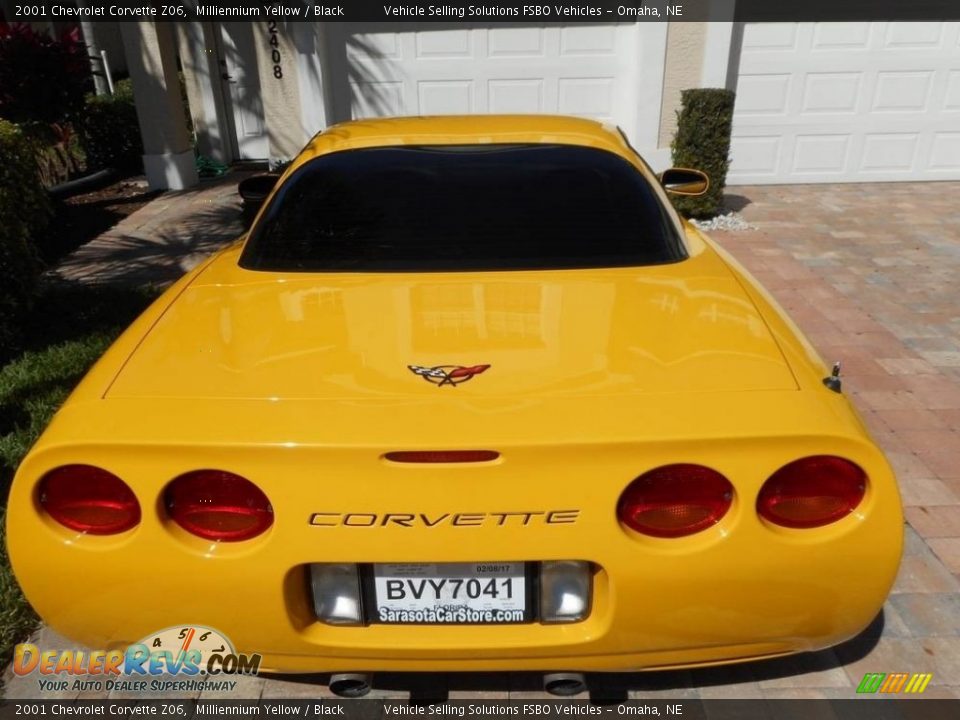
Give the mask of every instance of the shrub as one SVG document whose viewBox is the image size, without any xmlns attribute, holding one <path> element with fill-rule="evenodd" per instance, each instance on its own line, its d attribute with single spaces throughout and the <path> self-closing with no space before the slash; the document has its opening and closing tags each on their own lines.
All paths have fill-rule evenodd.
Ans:
<svg viewBox="0 0 960 720">
<path fill-rule="evenodd" d="M 0 117 L 19 125 L 22 131 L 45 147 L 37 156 L 45 184 L 57 184 L 82 170 L 82 154 L 76 154 L 77 146 L 71 124 L 82 110 L 86 93 L 91 85 L 89 60 L 77 27 L 64 31 L 57 40 L 20 22 L 12 25 L 0 23 Z"/>
<path fill-rule="evenodd" d="M 710 187 L 705 195 L 694 197 L 671 196 L 672 201 L 679 212 L 688 217 L 710 217 L 717 214 L 722 205 L 726 176 L 728 170 L 732 122 L 735 93 L 725 89 L 705 88 L 682 90 L 682 108 L 678 113 L 678 128 L 671 147 L 674 166 L 700 169 L 709 175 Z"/>
<path fill-rule="evenodd" d="M 16 346 L 20 337 L 20 324 L 24 314 L 30 307 L 39 273 L 40 265 L 34 242 L 45 230 L 51 218 L 50 202 L 38 176 L 35 145 L 16 125 L 0 120 L 0 185 L 0 302 L 0 357 L 9 354 Z"/>
<path fill-rule="evenodd" d="M 89 96 L 79 124 L 79 130 L 89 169 L 116 168 L 125 171 L 142 171 L 143 146 L 135 107 L 131 80 L 126 79 L 116 82 L 114 95 Z"/>
<path fill-rule="evenodd" d="M 87 50 L 80 40 L 79 30 L 75 27 L 55 39 L 24 24 L 19 23 L 11 25 L 0 23 L 0 117 L 16 123 L 36 122 L 51 125 L 69 122 L 83 109 L 85 95 L 92 85 Z"/>
</svg>

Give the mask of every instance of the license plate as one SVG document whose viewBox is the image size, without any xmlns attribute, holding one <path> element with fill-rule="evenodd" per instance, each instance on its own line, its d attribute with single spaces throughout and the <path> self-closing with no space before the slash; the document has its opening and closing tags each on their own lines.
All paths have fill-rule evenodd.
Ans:
<svg viewBox="0 0 960 720">
<path fill-rule="evenodd" d="M 474 563 L 387 563 L 374 565 L 372 575 L 375 600 L 372 617 L 375 622 L 401 624 L 499 624 L 528 622 L 531 604 L 528 595 L 526 564 L 521 562 L 478 562 Z"/>
</svg>

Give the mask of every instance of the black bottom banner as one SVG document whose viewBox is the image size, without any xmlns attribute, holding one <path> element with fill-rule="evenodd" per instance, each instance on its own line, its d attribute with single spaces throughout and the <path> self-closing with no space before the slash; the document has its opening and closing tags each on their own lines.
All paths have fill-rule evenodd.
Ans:
<svg viewBox="0 0 960 720">
<path fill-rule="evenodd" d="M 349 720 L 369 720 L 383 718 L 503 718 L 520 717 L 543 718 L 673 718 L 688 720 L 953 720 L 960 717 L 960 699 L 909 700 L 876 698 L 871 700 L 632 700 L 621 702 L 607 702 L 600 700 L 501 700 L 412 702 L 377 699 L 297 699 L 287 700 L 236 700 L 224 701 L 182 700 L 118 700 L 112 701 L 0 700 L 0 720 L 19 718 L 131 718 L 152 717 L 179 720 L 234 717 L 243 718 L 259 717 L 291 720 L 295 718 L 345 718 Z"/>
</svg>

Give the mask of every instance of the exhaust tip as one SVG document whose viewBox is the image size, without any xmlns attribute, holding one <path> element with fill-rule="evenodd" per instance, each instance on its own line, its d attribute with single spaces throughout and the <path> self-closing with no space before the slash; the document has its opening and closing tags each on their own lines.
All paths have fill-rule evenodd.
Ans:
<svg viewBox="0 0 960 720">
<path fill-rule="evenodd" d="M 543 686 L 545 691 L 553 695 L 566 697 L 576 695 L 587 691 L 587 687 L 585 677 L 582 673 L 553 673 L 545 675 L 543 679 Z"/>
<path fill-rule="evenodd" d="M 341 697 L 348 698 L 358 698 L 366 695 L 371 691 L 372 678 L 370 674 L 356 673 L 340 673 L 331 675 L 328 686 L 331 692 Z"/>
</svg>

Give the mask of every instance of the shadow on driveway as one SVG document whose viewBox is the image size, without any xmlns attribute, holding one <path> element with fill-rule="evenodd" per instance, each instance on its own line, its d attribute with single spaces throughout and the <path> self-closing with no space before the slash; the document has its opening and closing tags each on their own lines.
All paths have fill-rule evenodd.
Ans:
<svg viewBox="0 0 960 720">
<path fill-rule="evenodd" d="M 831 649 L 767 660 L 706 668 L 625 673 L 587 673 L 590 701 L 601 704 L 614 704 L 637 698 L 654 697 L 689 699 L 705 697 L 750 697 L 753 684 L 838 669 L 867 657 L 882 636 L 885 619 L 882 610 L 872 623 L 856 637 Z M 461 699 L 540 699 L 553 696 L 544 694 L 542 684 L 543 672 L 500 672 L 496 673 L 376 673 L 373 677 L 374 688 L 369 697 L 409 699 L 411 703 L 430 703 Z M 264 678 L 326 688 L 331 674 L 279 675 L 260 673 Z M 847 687 L 848 696 L 854 697 L 854 687 Z M 717 694 L 710 692 L 711 687 L 721 689 Z"/>
</svg>

